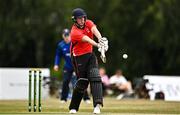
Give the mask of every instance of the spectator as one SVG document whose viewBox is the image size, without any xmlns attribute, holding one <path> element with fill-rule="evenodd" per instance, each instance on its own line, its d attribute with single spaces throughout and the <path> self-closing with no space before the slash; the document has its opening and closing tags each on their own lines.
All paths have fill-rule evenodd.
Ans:
<svg viewBox="0 0 180 115">
<path fill-rule="evenodd" d="M 123 71 L 119 69 L 115 72 L 117 73 L 111 77 L 109 83 L 110 81 L 111 86 L 116 89 L 122 92 L 125 92 L 123 93 L 122 93 L 119 95 L 117 97 L 118 100 L 123 98 L 125 94 L 129 94 L 129 95 L 133 93 L 132 86 L 131 82 L 130 81 L 126 81 L 128 80 L 123 76 L 122 72 Z"/>
<path fill-rule="evenodd" d="M 99 67 L 99 73 L 101 77 L 103 89 L 103 95 L 110 94 L 109 85 L 110 87 L 109 79 L 107 75 L 106 76 L 106 72 L 105 68 L 101 67 L 100 69 Z"/>
</svg>

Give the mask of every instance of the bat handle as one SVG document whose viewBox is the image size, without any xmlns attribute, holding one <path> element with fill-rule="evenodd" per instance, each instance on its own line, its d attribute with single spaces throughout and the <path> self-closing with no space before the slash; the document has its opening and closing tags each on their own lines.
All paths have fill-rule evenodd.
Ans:
<svg viewBox="0 0 180 115">
<path fill-rule="evenodd" d="M 101 58 L 104 64 L 105 62 L 106 64 L 106 59 L 104 47 L 102 47 L 101 54 Z"/>
</svg>

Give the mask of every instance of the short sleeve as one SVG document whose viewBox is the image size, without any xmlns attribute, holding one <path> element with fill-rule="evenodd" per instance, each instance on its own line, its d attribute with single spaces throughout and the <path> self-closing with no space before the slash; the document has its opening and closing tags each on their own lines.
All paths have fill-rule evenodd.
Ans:
<svg viewBox="0 0 180 115">
<path fill-rule="evenodd" d="M 86 21 L 86 27 L 87 25 L 89 29 L 90 27 L 90 29 L 94 26 L 96 26 L 93 21 L 89 20 Z"/>
</svg>

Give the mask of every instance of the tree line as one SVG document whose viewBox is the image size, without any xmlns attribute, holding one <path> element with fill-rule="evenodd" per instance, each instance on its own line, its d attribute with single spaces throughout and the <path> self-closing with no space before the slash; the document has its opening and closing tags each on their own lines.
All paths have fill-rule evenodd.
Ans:
<svg viewBox="0 0 180 115">
<path fill-rule="evenodd" d="M 92 1 L 84 0 L 19 0 L 0 0 L 0 67 L 52 67 L 54 62 L 55 49 L 58 41 L 62 40 L 61 33 L 64 28 L 70 28 L 72 24 L 71 17 L 71 13 L 74 8 L 81 7 L 87 12 L 89 19 L 93 20 L 103 35 L 109 39 L 109 51 L 106 53 L 107 57 L 107 64 L 102 64 L 99 56 L 98 58 L 100 66 L 105 66 L 109 74 L 113 74 L 117 68 L 121 68 L 126 76 L 129 76 L 129 80 L 135 77 L 141 77 L 145 74 L 176 75 L 180 74 L 179 67 L 180 69 L 180 52 L 179 54 L 180 46 L 180 34 L 179 30 L 180 24 L 180 2 L 177 0 L 150 0 L 152 1 L 138 0 L 134 1 L 130 0 L 90 0 Z M 128 58 L 123 60 L 122 56 L 124 53 L 128 54 Z M 95 48 L 95 52 L 99 55 Z"/>
</svg>

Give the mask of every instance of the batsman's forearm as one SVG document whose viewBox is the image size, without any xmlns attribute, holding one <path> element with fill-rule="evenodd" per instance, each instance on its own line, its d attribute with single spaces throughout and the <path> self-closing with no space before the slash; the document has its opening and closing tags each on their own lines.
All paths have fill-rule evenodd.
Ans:
<svg viewBox="0 0 180 115">
<path fill-rule="evenodd" d="M 91 30 L 92 30 L 92 32 L 98 39 L 98 41 L 101 37 L 102 39 L 102 36 L 100 32 L 99 31 L 96 26 L 93 26 Z"/>
<path fill-rule="evenodd" d="M 82 41 L 87 42 L 96 47 L 98 47 L 98 44 L 93 40 L 87 36 L 84 36 L 82 39 Z"/>
</svg>

